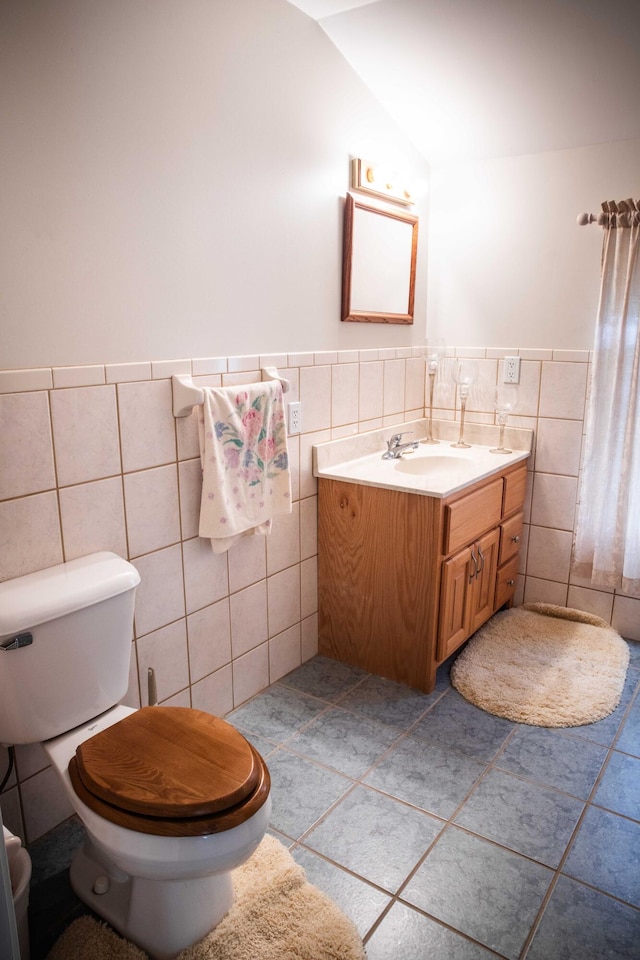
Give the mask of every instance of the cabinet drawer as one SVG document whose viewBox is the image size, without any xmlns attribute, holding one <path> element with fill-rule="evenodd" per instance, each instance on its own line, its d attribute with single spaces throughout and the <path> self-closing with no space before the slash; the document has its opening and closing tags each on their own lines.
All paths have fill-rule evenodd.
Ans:
<svg viewBox="0 0 640 960">
<path fill-rule="evenodd" d="M 504 499 L 502 516 L 506 517 L 515 511 L 522 510 L 525 498 L 527 478 L 527 468 L 525 462 L 522 466 L 505 476 L 504 481 Z"/>
<path fill-rule="evenodd" d="M 519 557 L 516 555 L 498 569 L 496 584 L 495 609 L 497 610 L 510 600 L 515 591 L 516 587 L 518 573 Z"/>
<path fill-rule="evenodd" d="M 445 524 L 443 554 L 448 555 L 471 542 L 485 531 L 500 524 L 503 496 L 503 479 L 499 478 L 488 483 L 479 489 L 445 506 Z"/>
<path fill-rule="evenodd" d="M 523 514 L 519 513 L 502 523 L 501 527 L 499 559 L 498 562 L 501 565 L 518 553 L 522 537 L 523 523 Z"/>
</svg>

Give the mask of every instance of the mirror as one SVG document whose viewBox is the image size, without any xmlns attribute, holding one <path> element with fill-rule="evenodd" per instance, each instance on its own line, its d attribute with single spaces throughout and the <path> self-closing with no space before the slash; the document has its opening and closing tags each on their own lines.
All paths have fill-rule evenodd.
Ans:
<svg viewBox="0 0 640 960">
<path fill-rule="evenodd" d="M 413 324 L 418 225 L 418 218 L 408 213 L 378 208 L 361 203 L 348 194 L 346 198 L 344 221 L 342 309 L 342 321 Z"/>
</svg>

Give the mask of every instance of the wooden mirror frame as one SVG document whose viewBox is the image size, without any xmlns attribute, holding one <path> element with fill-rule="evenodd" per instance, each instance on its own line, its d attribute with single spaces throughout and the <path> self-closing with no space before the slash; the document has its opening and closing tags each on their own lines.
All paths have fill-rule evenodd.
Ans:
<svg viewBox="0 0 640 960">
<path fill-rule="evenodd" d="M 359 202 L 352 195 L 347 194 L 344 211 L 342 308 L 341 315 L 342 321 L 386 323 L 393 324 L 412 324 L 414 319 L 414 306 L 418 227 L 418 217 L 405 212 L 383 209 Z M 410 233 L 407 238 L 410 251 L 408 264 L 402 264 L 400 270 L 408 279 L 406 286 L 406 312 L 392 312 L 373 309 L 377 304 L 357 304 L 352 302 L 352 292 L 354 276 L 354 263 L 357 259 L 357 251 L 354 247 L 355 239 L 355 217 L 358 210 L 371 214 L 406 224 Z M 377 275 L 382 275 L 387 264 L 386 258 L 381 263 L 372 265 L 371 270 Z M 404 284 L 404 275 L 398 281 Z"/>
</svg>

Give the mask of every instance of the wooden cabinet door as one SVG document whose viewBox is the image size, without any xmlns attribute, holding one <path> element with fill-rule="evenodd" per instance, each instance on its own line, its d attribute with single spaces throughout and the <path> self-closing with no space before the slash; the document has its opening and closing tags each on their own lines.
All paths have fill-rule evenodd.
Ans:
<svg viewBox="0 0 640 960">
<path fill-rule="evenodd" d="M 494 607 L 499 541 L 500 533 L 499 529 L 494 529 L 478 540 L 474 546 L 477 566 L 477 570 L 474 576 L 470 601 L 471 605 L 469 634 L 475 632 L 494 612 Z"/>
<path fill-rule="evenodd" d="M 442 564 L 439 631 L 438 636 L 437 658 L 440 663 L 465 640 L 469 633 L 469 596 L 473 586 L 475 570 L 472 560 L 471 548 L 467 547 Z"/>
</svg>

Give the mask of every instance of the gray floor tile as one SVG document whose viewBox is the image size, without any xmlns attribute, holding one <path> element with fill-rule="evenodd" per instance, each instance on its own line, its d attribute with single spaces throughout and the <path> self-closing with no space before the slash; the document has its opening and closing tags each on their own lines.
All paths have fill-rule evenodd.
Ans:
<svg viewBox="0 0 640 960">
<path fill-rule="evenodd" d="M 595 795 L 593 802 L 615 812 L 640 821 L 640 758 L 634 757 L 614 751 L 611 755 L 608 763 Z"/>
<path fill-rule="evenodd" d="M 439 960 L 491 960 L 494 954 L 405 905 L 396 902 L 366 944 L 367 960 L 425 960 L 430 957 Z"/>
<path fill-rule="evenodd" d="M 352 875 L 334 864 L 329 862 L 310 850 L 298 846 L 292 852 L 295 859 L 304 869 L 308 880 L 331 898 L 353 922 L 363 938 L 389 903 L 390 897 L 364 881 Z"/>
<path fill-rule="evenodd" d="M 340 700 L 340 705 L 373 719 L 389 725 L 404 733 L 442 694 L 448 683 L 446 679 L 429 695 L 390 680 L 376 676 L 369 676 Z"/>
<path fill-rule="evenodd" d="M 524 726 L 518 728 L 497 762 L 499 767 L 557 788 L 581 799 L 587 799 L 594 785 L 607 753 L 605 747 L 577 738 L 568 737 L 563 732 L 553 729 Z"/>
<path fill-rule="evenodd" d="M 433 743 L 408 736 L 366 776 L 365 781 L 383 791 L 422 808 L 429 812 L 446 819 L 452 815 L 470 789 L 486 768 L 484 764 Z"/>
<path fill-rule="evenodd" d="M 365 671 L 320 655 L 319 654 L 279 680 L 279 684 L 285 685 L 327 700 L 332 701 L 356 684 L 367 675 Z"/>
<path fill-rule="evenodd" d="M 584 803 L 541 785 L 524 781 L 504 772 L 494 769 L 489 772 L 467 801 L 455 821 L 459 825 L 552 867 L 558 866 L 584 807 Z"/>
<path fill-rule="evenodd" d="M 627 902 L 640 907 L 640 872 L 637 867 L 640 862 L 640 824 L 596 807 L 590 807 L 587 811 L 563 869 L 563 873 L 588 883 Z"/>
<path fill-rule="evenodd" d="M 340 708 L 334 708 L 318 718 L 302 732 L 289 741 L 290 748 L 358 780 L 388 748 L 398 735 L 394 729 L 367 718 L 356 715 Z"/>
<path fill-rule="evenodd" d="M 636 756 L 640 756 L 640 694 L 638 694 L 631 710 L 625 722 L 615 746 L 617 750 Z"/>
<path fill-rule="evenodd" d="M 226 716 L 226 720 L 243 731 L 247 731 L 278 742 L 282 741 L 298 731 L 301 727 L 327 708 L 325 703 L 295 690 L 274 685 Z"/>
<path fill-rule="evenodd" d="M 290 753 L 285 750 L 280 749 L 270 756 L 268 763 L 271 779 L 272 812 L 270 824 L 275 829 L 280 831 L 290 837 L 297 839 L 315 823 L 352 785 L 352 781 L 337 773 L 324 769 L 318 765 Z"/>
<path fill-rule="evenodd" d="M 348 869 L 391 892 L 396 890 L 416 864 L 440 831 L 442 822 L 362 786 L 357 788 L 342 801 L 321 824 L 305 838 L 305 844 L 344 866 Z"/>
<path fill-rule="evenodd" d="M 412 735 L 447 746 L 480 760 L 491 761 L 514 727 L 511 722 L 494 716 L 476 707 L 463 698 L 457 691 L 450 689 L 412 730 Z"/>
<path fill-rule="evenodd" d="M 450 827 L 440 837 L 426 859 L 402 893 L 402 897 L 438 919 L 512 960 L 518 957 L 553 876 L 551 870 L 486 841 L 470 835 L 455 827 Z"/>
<path fill-rule="evenodd" d="M 640 912 L 565 877 L 560 877 L 548 903 L 527 955 L 527 960 L 637 960 L 640 955 Z"/>
</svg>

